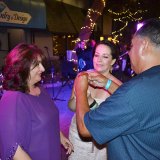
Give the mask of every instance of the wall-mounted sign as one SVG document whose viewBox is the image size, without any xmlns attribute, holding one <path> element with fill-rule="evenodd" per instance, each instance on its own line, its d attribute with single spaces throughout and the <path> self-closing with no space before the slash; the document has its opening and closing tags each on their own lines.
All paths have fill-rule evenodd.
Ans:
<svg viewBox="0 0 160 160">
<path fill-rule="evenodd" d="M 31 19 L 31 15 L 28 13 L 13 11 L 9 9 L 5 3 L 1 2 L 0 3 L 0 22 L 10 23 L 21 24 L 28 24 Z"/>
<path fill-rule="evenodd" d="M 46 29 L 46 8 L 45 4 L 43 0 L 4 0 L 0 0 L 0 26 L 4 27 L 25 28 L 44 29 Z"/>
</svg>

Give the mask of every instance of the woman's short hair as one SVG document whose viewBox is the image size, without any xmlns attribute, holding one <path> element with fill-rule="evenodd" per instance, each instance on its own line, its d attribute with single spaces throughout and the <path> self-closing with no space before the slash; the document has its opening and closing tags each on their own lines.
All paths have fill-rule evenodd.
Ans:
<svg viewBox="0 0 160 160">
<path fill-rule="evenodd" d="M 35 64 L 36 66 L 38 59 L 37 61 L 37 57 L 40 56 L 42 59 L 43 61 L 44 57 L 44 56 L 42 52 L 36 45 L 32 44 L 20 43 L 14 48 L 13 48 L 7 56 L 5 60 L 4 73 L 3 89 L 8 90 L 14 90 L 24 92 L 28 92 L 29 90 L 27 83 L 27 81 L 30 76 L 30 70 L 31 64 Z"/>
</svg>

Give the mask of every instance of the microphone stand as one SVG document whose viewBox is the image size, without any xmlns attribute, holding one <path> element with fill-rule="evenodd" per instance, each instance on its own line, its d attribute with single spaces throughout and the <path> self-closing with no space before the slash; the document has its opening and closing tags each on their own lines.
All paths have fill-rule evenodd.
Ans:
<svg viewBox="0 0 160 160">
<path fill-rule="evenodd" d="M 48 56 L 49 64 L 51 65 L 49 65 L 51 73 L 51 77 L 52 87 L 52 100 L 54 97 L 54 68 L 51 62 L 51 58 L 49 54 L 48 47 L 47 46 L 43 47 L 45 48 Z"/>
<path fill-rule="evenodd" d="M 128 51 L 126 51 L 126 52 L 119 56 L 119 59 L 123 58 L 124 56 L 128 54 Z"/>
<path fill-rule="evenodd" d="M 49 54 L 48 47 L 45 46 L 44 48 L 45 48 L 47 53 L 50 64 L 51 71 L 52 85 L 52 100 L 66 101 L 67 100 L 57 98 L 60 92 L 59 90 L 57 94 L 55 97 L 54 84 L 54 68 L 51 62 L 51 59 Z"/>
</svg>

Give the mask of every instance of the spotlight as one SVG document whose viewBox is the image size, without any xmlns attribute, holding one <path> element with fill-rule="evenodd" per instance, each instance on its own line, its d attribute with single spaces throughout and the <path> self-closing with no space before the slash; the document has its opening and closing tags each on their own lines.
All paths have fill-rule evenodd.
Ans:
<svg viewBox="0 0 160 160">
<path fill-rule="evenodd" d="M 143 25 L 143 23 L 138 23 L 137 26 L 137 30 L 139 30 Z"/>
</svg>

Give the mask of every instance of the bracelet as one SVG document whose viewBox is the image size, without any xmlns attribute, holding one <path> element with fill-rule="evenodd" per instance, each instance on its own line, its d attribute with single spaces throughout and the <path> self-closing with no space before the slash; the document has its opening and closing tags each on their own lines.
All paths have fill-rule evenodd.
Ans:
<svg viewBox="0 0 160 160">
<path fill-rule="evenodd" d="M 111 85 L 112 81 L 113 80 L 108 79 L 106 86 L 105 84 L 105 89 L 108 90 Z"/>
<path fill-rule="evenodd" d="M 97 103 L 95 100 L 89 105 L 90 108 L 94 107 Z"/>
</svg>

